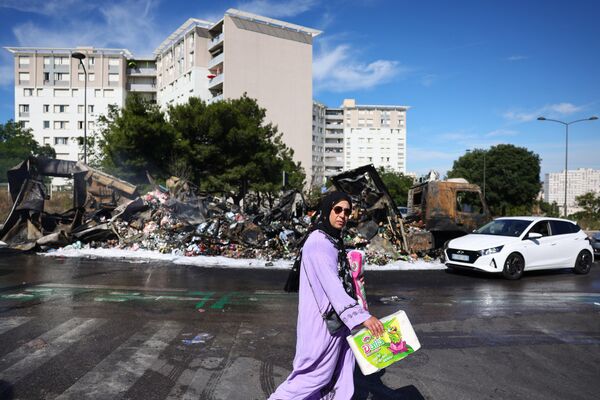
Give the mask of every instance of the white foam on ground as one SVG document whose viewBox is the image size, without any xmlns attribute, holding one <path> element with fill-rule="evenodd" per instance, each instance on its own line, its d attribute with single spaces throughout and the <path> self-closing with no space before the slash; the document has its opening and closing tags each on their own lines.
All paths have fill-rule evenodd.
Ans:
<svg viewBox="0 0 600 400">
<path fill-rule="evenodd" d="M 117 259 L 136 262 L 164 261 L 180 265 L 190 265 L 202 267 L 239 268 L 282 269 L 289 269 L 294 261 L 280 259 L 271 261 L 256 259 L 236 259 L 220 256 L 199 256 L 189 257 L 170 254 L 164 254 L 157 251 L 143 250 L 134 250 L 95 248 L 83 249 L 61 248 L 57 250 L 38 254 L 50 257 L 81 258 L 98 258 Z M 366 265 L 365 270 L 381 271 L 406 270 L 439 270 L 447 268 L 437 260 L 430 262 L 420 260 L 414 262 L 398 261 L 383 266 L 373 265 Z"/>
</svg>

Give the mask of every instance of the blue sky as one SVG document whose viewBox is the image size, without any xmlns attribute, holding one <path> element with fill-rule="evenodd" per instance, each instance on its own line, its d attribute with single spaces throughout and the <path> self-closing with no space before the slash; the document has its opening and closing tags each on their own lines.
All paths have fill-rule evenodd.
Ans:
<svg viewBox="0 0 600 400">
<path fill-rule="evenodd" d="M 331 106 L 339 106 L 344 98 L 355 98 L 359 104 L 390 104 L 411 106 L 407 116 L 408 138 L 408 171 L 421 173 L 434 169 L 444 174 L 466 149 L 486 148 L 503 142 L 528 148 L 542 157 L 542 173 L 560 171 L 564 169 L 565 129 L 561 124 L 536 121 L 537 116 L 569 121 L 600 114 L 600 2 L 593 0 L 514 0 L 431 1 L 397 0 L 253 0 L 219 1 L 141 0 L 102 1 L 70 0 L 0 0 L 0 46 L 86 46 L 127 48 L 136 55 L 149 55 L 156 46 L 189 17 L 216 21 L 231 7 L 322 30 L 314 45 L 314 98 Z M 600 169 L 600 121 L 573 124 L 570 129 L 569 169 L 582 167 Z M 0 123 L 14 116 L 12 55 L 3 49 L 0 53 Z"/>
</svg>

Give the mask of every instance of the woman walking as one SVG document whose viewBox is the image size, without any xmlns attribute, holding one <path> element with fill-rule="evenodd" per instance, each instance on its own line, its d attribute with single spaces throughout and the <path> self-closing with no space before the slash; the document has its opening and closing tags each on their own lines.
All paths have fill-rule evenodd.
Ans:
<svg viewBox="0 0 600 400">
<path fill-rule="evenodd" d="M 354 391 L 353 375 L 355 359 L 346 339 L 352 329 L 362 324 L 376 336 L 383 334 L 383 325 L 378 319 L 372 316 L 359 305 L 355 294 L 343 244 L 342 231 L 351 213 L 351 198 L 342 192 L 332 192 L 322 200 L 320 217 L 316 226 L 309 235 L 302 249 L 297 330 L 296 354 L 293 363 L 293 371 L 271 396 L 270 400 L 332 399 L 339 400 L 350 400 Z M 331 334 L 323 315 L 332 309 L 335 311 L 343 324 L 339 329 Z"/>
</svg>

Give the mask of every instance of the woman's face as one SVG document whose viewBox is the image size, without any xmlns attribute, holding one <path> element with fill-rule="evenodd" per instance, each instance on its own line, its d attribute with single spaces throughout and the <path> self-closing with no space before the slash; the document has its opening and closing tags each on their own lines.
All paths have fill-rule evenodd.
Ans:
<svg viewBox="0 0 600 400">
<path fill-rule="evenodd" d="M 329 222 L 332 227 L 336 229 L 342 229 L 345 225 L 350 215 L 351 211 L 350 205 L 347 200 L 342 200 L 333 206 L 329 216 Z"/>
</svg>

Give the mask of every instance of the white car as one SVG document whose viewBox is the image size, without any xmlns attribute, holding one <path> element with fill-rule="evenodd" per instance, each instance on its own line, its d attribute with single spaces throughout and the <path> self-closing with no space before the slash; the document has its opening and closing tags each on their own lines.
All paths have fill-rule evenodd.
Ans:
<svg viewBox="0 0 600 400">
<path fill-rule="evenodd" d="M 444 253 L 447 267 L 453 269 L 471 269 L 495 273 L 502 273 L 505 278 L 513 280 L 521 277 L 524 271 L 560 268 L 573 268 L 575 273 L 582 274 L 589 273 L 593 260 L 593 250 L 587 236 L 576 223 L 564 219 L 540 217 L 503 217 L 492 221 L 470 234 L 448 241 L 444 247 Z"/>
</svg>

